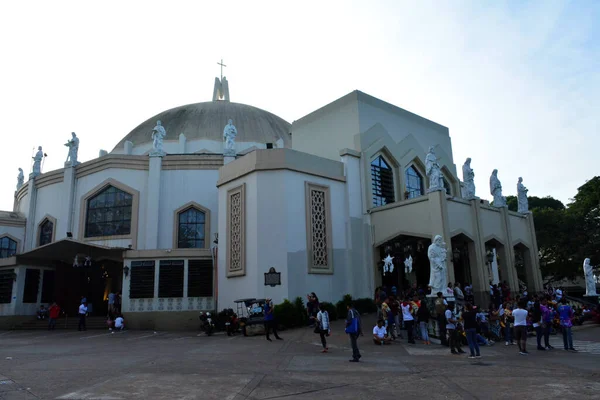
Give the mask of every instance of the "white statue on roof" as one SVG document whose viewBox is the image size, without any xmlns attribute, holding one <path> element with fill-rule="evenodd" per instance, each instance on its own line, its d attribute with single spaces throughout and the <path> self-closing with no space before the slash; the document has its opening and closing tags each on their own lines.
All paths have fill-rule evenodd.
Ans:
<svg viewBox="0 0 600 400">
<path fill-rule="evenodd" d="M 235 155 L 235 139 L 237 135 L 237 130 L 233 124 L 232 119 L 229 119 L 227 124 L 224 129 L 223 136 L 224 136 L 225 144 L 224 154 L 229 155 Z"/>
<path fill-rule="evenodd" d="M 72 132 L 72 138 L 64 145 L 69 148 L 67 158 L 65 162 L 65 166 L 75 166 L 78 164 L 77 157 L 78 159 L 78 154 L 79 140 L 74 132 Z"/>
<path fill-rule="evenodd" d="M 163 140 L 166 136 L 166 131 L 162 124 L 160 120 L 158 120 L 155 127 L 153 128 L 151 136 L 153 140 L 153 149 L 150 155 L 164 155 L 165 153 L 163 150 Z"/>
<path fill-rule="evenodd" d="M 18 168 L 19 172 L 17 179 L 18 180 L 17 185 L 17 190 L 18 190 L 23 186 L 24 182 L 24 174 L 22 168 Z"/>
<path fill-rule="evenodd" d="M 466 199 L 471 199 L 475 198 L 475 193 L 474 172 L 471 166 L 471 158 L 467 158 L 462 168 L 463 174 L 464 191 L 463 196 Z"/>
<path fill-rule="evenodd" d="M 431 146 L 427 155 L 425 160 L 426 162 L 426 174 L 429 180 L 429 188 L 428 192 L 431 192 L 441 190 L 445 190 L 443 181 L 443 177 L 440 166 L 437 161 L 437 158 L 435 154 L 434 148 L 435 147 Z"/>
</svg>

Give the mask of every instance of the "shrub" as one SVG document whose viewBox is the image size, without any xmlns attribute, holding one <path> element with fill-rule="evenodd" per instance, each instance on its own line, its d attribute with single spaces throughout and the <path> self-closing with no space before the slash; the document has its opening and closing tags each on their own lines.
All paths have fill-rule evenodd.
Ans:
<svg viewBox="0 0 600 400">
<path fill-rule="evenodd" d="M 334 304 L 327 302 L 322 302 L 321 305 L 322 303 L 325 307 L 326 312 L 327 311 L 329 315 L 330 321 L 334 321 L 338 319 L 338 315 L 336 306 Z"/>
<path fill-rule="evenodd" d="M 361 314 L 369 313 L 373 313 L 377 311 L 377 307 L 372 298 L 362 298 L 354 300 L 356 310 Z"/>
<path fill-rule="evenodd" d="M 337 302 L 336 305 L 336 309 L 337 315 L 340 319 L 344 318 L 347 314 L 347 307 L 352 301 L 352 296 L 349 294 L 345 294 L 347 295 L 344 295 L 343 299 Z"/>
<path fill-rule="evenodd" d="M 280 325 L 286 328 L 290 328 L 297 325 L 296 310 L 295 306 L 289 300 L 285 299 L 282 303 L 274 306 L 274 311 L 276 322 Z"/>
<path fill-rule="evenodd" d="M 294 300 L 295 313 L 298 323 L 299 324 L 295 326 L 306 326 L 308 321 L 308 315 L 302 298 L 300 297 L 296 297 L 295 302 Z"/>
</svg>

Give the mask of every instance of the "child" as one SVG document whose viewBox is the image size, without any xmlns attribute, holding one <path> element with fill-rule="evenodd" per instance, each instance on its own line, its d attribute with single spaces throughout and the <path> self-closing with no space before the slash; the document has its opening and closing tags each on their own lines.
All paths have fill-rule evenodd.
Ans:
<svg viewBox="0 0 600 400">
<path fill-rule="evenodd" d="M 120 315 L 115 319 L 114 324 L 116 330 L 121 330 L 121 331 L 125 329 L 124 318 L 121 316 L 123 315 Z"/>
</svg>

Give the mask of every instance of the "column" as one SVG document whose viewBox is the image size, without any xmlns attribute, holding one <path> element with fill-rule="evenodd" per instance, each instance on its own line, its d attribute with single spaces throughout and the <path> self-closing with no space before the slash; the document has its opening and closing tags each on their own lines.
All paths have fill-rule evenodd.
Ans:
<svg viewBox="0 0 600 400">
<path fill-rule="evenodd" d="M 185 135 L 183 134 L 185 133 L 181 133 L 179 136 L 179 153 L 181 154 L 185 154 L 186 150 L 186 142 L 187 140 Z"/>
<path fill-rule="evenodd" d="M 68 194 L 68 198 L 66 214 L 67 216 L 66 231 L 62 232 L 56 231 L 59 238 L 60 237 L 65 237 L 60 235 L 66 235 L 66 232 L 73 232 L 74 209 L 75 205 L 76 177 L 76 171 L 75 167 L 65 167 L 64 171 L 63 188 L 64 192 Z M 60 224 L 60 220 L 56 222 Z"/>
<path fill-rule="evenodd" d="M 532 289 L 538 292 L 543 290 L 543 278 L 541 272 L 539 258 L 539 252 L 536 235 L 534 220 L 532 212 L 529 212 L 526 217 L 527 219 L 529 231 L 531 237 L 530 241 L 531 245 L 531 249 L 529 249 L 530 265 L 532 272 L 534 288 L 528 288 L 531 293 Z"/>
<path fill-rule="evenodd" d="M 506 269 L 508 277 L 508 283 L 512 293 L 519 293 L 519 288 L 518 277 L 514 262 L 515 256 L 512 244 L 512 237 L 509 219 L 508 208 L 505 206 L 499 208 L 502 218 L 502 224 L 505 236 L 504 237 L 505 241 L 504 250 L 504 265 Z"/>
<path fill-rule="evenodd" d="M 452 254 L 451 241 L 448 218 L 448 214 L 446 194 L 445 190 L 436 190 L 428 193 L 428 203 L 430 210 L 430 216 L 432 237 L 432 241 L 436 235 L 441 235 L 447 246 L 447 258 L 446 262 L 447 268 L 447 281 L 454 283 L 455 281 L 454 266 L 452 258 Z"/>
<path fill-rule="evenodd" d="M 160 204 L 160 191 L 161 179 L 162 159 L 163 155 L 158 154 L 156 155 L 150 155 L 149 163 L 148 184 L 147 204 L 146 209 L 146 222 L 145 243 L 144 250 L 155 249 L 158 247 L 158 240 Z"/>
<path fill-rule="evenodd" d="M 470 200 L 474 224 L 474 241 L 473 246 L 469 245 L 469 254 L 470 260 L 476 261 L 471 266 L 471 276 L 473 288 L 473 292 L 476 304 L 482 306 L 486 306 L 489 298 L 489 281 L 491 278 L 488 273 L 486 256 L 486 252 L 481 219 L 481 205 L 479 197 Z"/>
<path fill-rule="evenodd" d="M 35 182 L 35 176 L 32 174 L 30 174 L 30 178 L 28 182 L 28 187 L 29 205 L 26 225 L 25 236 L 25 240 L 23 246 L 22 252 L 26 252 L 32 250 L 34 246 L 35 240 L 35 233 L 36 229 L 35 224 L 35 218 L 37 198 L 37 188 Z"/>
</svg>

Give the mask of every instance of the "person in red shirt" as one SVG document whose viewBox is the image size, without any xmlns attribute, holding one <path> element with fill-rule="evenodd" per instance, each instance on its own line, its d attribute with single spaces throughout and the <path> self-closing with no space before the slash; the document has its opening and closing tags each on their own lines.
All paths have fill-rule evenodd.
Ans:
<svg viewBox="0 0 600 400">
<path fill-rule="evenodd" d="M 49 321 L 48 330 L 54 330 L 55 328 L 57 318 L 58 319 L 60 312 L 60 308 L 57 304 L 55 301 L 49 309 Z"/>
</svg>

